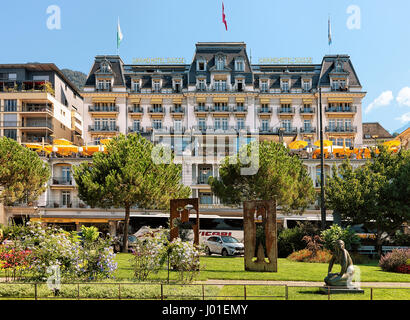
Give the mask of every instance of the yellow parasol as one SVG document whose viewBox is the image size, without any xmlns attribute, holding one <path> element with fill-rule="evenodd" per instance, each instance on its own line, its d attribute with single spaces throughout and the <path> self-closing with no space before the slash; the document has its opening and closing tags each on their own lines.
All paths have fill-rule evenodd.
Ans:
<svg viewBox="0 0 410 320">
<path fill-rule="evenodd" d="M 27 148 L 36 149 L 41 149 L 43 148 L 42 144 L 38 143 L 28 143 L 25 145 Z"/>
<path fill-rule="evenodd" d="M 100 144 L 104 145 L 109 143 L 111 141 L 109 140 L 113 140 L 110 138 L 105 138 L 107 139 L 102 139 L 100 140 Z"/>
<path fill-rule="evenodd" d="M 62 138 L 58 139 L 54 139 L 53 141 L 53 145 L 72 145 L 72 141 L 71 143 L 69 140 Z"/>
<path fill-rule="evenodd" d="M 294 141 L 289 144 L 289 148 L 293 150 L 296 150 L 305 148 L 308 144 L 308 142 L 300 140 L 296 141 Z"/>
<path fill-rule="evenodd" d="M 323 146 L 325 147 L 329 147 L 333 145 L 333 142 L 329 140 L 323 140 Z M 319 140 L 315 142 L 314 145 L 315 146 L 320 147 L 320 140 Z"/>
<path fill-rule="evenodd" d="M 391 141 L 387 141 L 383 143 L 383 145 L 389 148 L 398 147 L 401 145 L 400 141 L 396 140 L 389 140 Z"/>
</svg>

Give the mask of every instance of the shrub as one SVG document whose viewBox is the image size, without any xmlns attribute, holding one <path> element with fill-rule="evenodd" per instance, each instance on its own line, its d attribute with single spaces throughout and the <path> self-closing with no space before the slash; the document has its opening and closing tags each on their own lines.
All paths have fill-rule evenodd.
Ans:
<svg viewBox="0 0 410 320">
<path fill-rule="evenodd" d="M 303 249 L 305 247 L 305 243 L 302 239 L 305 235 L 299 226 L 294 228 L 284 229 L 279 233 L 278 238 L 278 256 L 282 258 L 286 257 L 293 252 Z"/>
<path fill-rule="evenodd" d="M 182 282 L 191 282 L 195 277 L 199 271 L 200 264 L 199 263 L 199 255 L 200 253 L 196 246 L 190 242 L 185 242 L 178 238 L 172 241 L 169 245 L 168 249 L 170 254 L 170 263 L 173 267 L 173 268 L 179 272 L 179 280 Z"/>
<path fill-rule="evenodd" d="M 409 245 L 410 241 L 410 234 L 407 234 L 399 230 L 398 229 L 392 238 L 392 244 L 398 246 L 405 246 Z"/>
<path fill-rule="evenodd" d="M 134 274 L 137 279 L 141 281 L 145 281 L 148 277 L 150 273 L 156 273 L 160 270 L 164 263 L 166 259 L 167 253 L 167 247 L 168 241 L 164 232 L 158 232 L 154 234 L 150 232 L 150 236 L 141 238 L 137 238 L 135 246 L 133 253 L 132 263 L 134 268 Z"/>
<path fill-rule="evenodd" d="M 408 267 L 408 261 L 410 258 L 410 249 L 394 249 L 393 251 L 383 255 L 379 261 L 379 265 L 382 269 L 382 270 L 390 272 L 396 272 L 407 271 L 402 273 L 407 273 Z"/>
<path fill-rule="evenodd" d="M 333 245 L 335 241 L 339 240 L 343 240 L 345 244 L 345 249 L 349 251 L 351 250 L 356 251 L 360 244 L 360 238 L 356 234 L 354 230 L 349 227 L 344 229 L 337 225 L 332 225 L 330 228 L 321 232 L 321 237 L 324 242 L 324 247 L 329 250 L 333 250 Z"/>
<path fill-rule="evenodd" d="M 302 262 L 319 263 L 328 263 L 332 257 L 332 254 L 327 250 L 319 250 L 317 251 L 315 256 L 314 257 L 312 251 L 307 249 L 302 249 L 304 250 L 295 251 L 286 258 L 292 261 Z"/>
<path fill-rule="evenodd" d="M 319 242 L 322 242 L 321 238 L 317 235 L 313 237 L 309 236 L 305 236 L 301 239 L 306 242 L 306 249 L 308 249 L 312 254 L 312 258 L 316 256 L 318 251 L 320 251 L 323 247 L 323 245 Z"/>
</svg>

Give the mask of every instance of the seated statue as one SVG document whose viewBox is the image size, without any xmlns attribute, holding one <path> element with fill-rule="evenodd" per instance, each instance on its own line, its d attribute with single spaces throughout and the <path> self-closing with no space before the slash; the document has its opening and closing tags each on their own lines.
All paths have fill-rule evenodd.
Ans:
<svg viewBox="0 0 410 320">
<path fill-rule="evenodd" d="M 345 248 L 343 240 L 337 240 L 334 245 L 334 249 L 332 258 L 329 263 L 328 276 L 324 279 L 325 283 L 329 286 L 350 287 L 352 286 L 352 281 L 354 272 L 354 268 L 352 260 L 348 252 Z M 335 262 L 341 264 L 341 269 L 340 273 L 331 273 L 333 266 Z"/>
</svg>

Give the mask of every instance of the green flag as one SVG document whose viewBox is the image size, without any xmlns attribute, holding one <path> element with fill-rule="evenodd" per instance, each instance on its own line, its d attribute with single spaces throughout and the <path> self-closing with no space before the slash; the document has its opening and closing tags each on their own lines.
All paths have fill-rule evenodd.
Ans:
<svg viewBox="0 0 410 320">
<path fill-rule="evenodd" d="M 117 51 L 119 48 L 119 46 L 123 38 L 123 35 L 121 31 L 120 26 L 119 18 L 118 17 L 117 32 Z"/>
</svg>

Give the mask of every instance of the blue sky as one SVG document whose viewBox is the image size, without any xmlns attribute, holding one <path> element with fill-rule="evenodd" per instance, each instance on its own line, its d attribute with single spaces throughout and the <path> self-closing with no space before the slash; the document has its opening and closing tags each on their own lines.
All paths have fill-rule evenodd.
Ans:
<svg viewBox="0 0 410 320">
<path fill-rule="evenodd" d="M 196 41 L 244 41 L 252 52 L 253 64 L 263 57 L 312 57 L 314 63 L 320 63 L 324 54 L 349 54 L 367 95 L 363 102 L 363 122 L 379 121 L 387 130 L 394 130 L 404 125 L 406 120 L 410 122 L 410 60 L 408 56 L 410 51 L 410 25 L 408 17 L 410 1 L 398 0 L 389 2 L 376 0 L 316 0 L 312 1 L 300 0 L 287 1 L 267 0 L 224 0 L 228 31 L 224 27 L 221 20 L 221 0 L 196 1 L 192 0 L 152 0 L 148 1 L 136 0 L 99 1 L 87 0 L 23 0 L 3 3 L 1 10 L 2 49 L 0 53 L 0 63 L 41 62 L 52 62 L 61 68 L 68 68 L 88 73 L 96 54 L 116 54 L 116 26 L 118 16 L 124 37 L 120 47 L 120 54 L 125 63 L 132 63 L 133 58 L 154 57 L 184 57 L 189 63 L 192 59 Z M 47 29 L 47 8 L 51 5 L 57 5 L 61 10 L 61 29 Z M 354 17 L 347 11 L 351 4 L 360 9 L 360 28 L 348 28 L 348 21 Z M 329 51 L 327 40 L 327 26 L 329 14 L 331 18 L 333 43 Z"/>
</svg>

